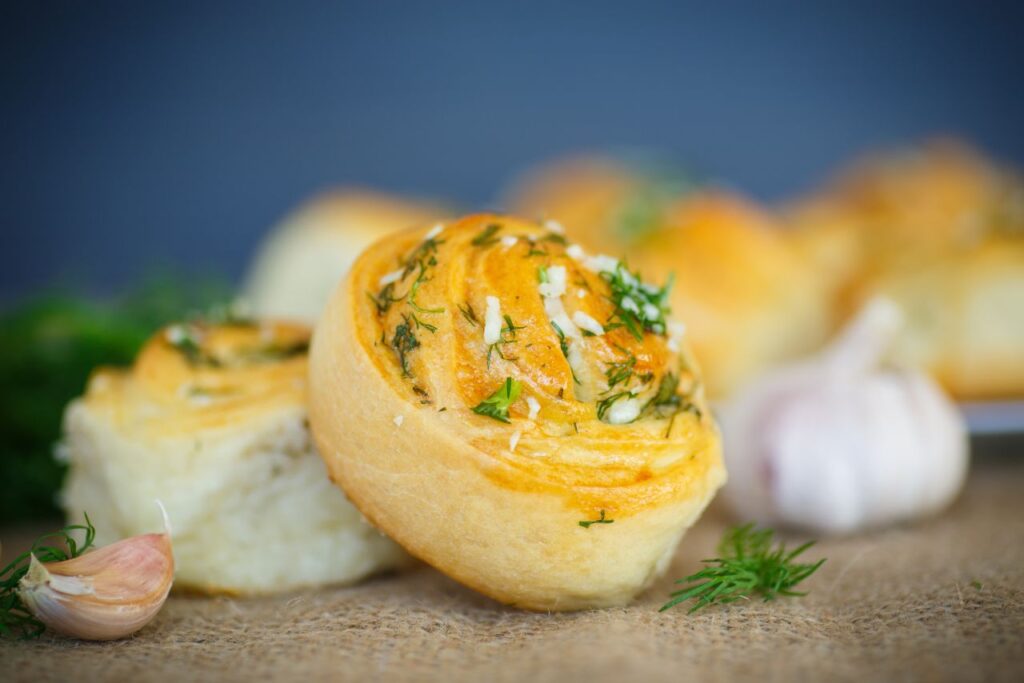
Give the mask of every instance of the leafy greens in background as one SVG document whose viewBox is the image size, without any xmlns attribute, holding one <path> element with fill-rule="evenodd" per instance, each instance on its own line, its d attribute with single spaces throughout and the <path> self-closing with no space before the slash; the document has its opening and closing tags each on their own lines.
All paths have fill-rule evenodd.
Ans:
<svg viewBox="0 0 1024 683">
<path fill-rule="evenodd" d="M 99 365 L 129 365 L 143 342 L 159 327 L 230 298 L 228 286 L 214 279 L 189 282 L 167 276 L 148 279 L 133 291 L 114 300 L 104 301 L 63 292 L 41 295 L 0 312 L 0 478 L 5 492 L 0 497 L 0 524 L 57 515 L 56 497 L 65 468 L 53 458 L 54 446 L 59 437 L 63 410 L 71 399 L 80 395 L 93 368 Z"/>
</svg>

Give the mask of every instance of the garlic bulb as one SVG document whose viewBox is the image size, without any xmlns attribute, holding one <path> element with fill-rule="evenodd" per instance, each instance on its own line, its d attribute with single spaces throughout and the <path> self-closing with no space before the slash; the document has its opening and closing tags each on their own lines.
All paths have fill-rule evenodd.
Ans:
<svg viewBox="0 0 1024 683">
<path fill-rule="evenodd" d="M 28 572 L 19 582 L 18 593 L 24 606 L 41 622 L 58 633 L 87 640 L 111 640 L 125 637 L 137 631 L 151 621 L 165 602 L 173 581 L 174 564 L 169 533 L 136 536 L 61 562 L 41 563 L 32 555 Z"/>
<path fill-rule="evenodd" d="M 937 512 L 950 503 L 960 489 L 966 473 L 968 453 L 965 425 L 958 411 L 932 380 L 916 371 L 886 367 L 882 358 L 903 322 L 899 309 L 888 300 L 878 299 L 870 303 L 829 348 L 815 358 L 776 370 L 755 383 L 724 409 L 721 418 L 730 481 L 723 494 L 738 515 L 764 523 L 790 525 L 827 533 L 843 533 Z"/>
</svg>

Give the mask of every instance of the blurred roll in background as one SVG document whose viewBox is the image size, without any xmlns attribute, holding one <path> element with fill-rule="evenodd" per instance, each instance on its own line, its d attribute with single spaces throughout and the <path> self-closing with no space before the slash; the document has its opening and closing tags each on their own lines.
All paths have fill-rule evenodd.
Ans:
<svg viewBox="0 0 1024 683">
<path fill-rule="evenodd" d="M 928 419 L 945 421 L 948 444 L 961 440 L 963 414 L 999 431 L 1024 431 L 1024 147 L 1020 7 L 896 2 L 882 8 L 718 5 L 598 2 L 567 9 L 534 2 L 487 8 L 468 2 L 393 9 L 375 3 L 26 5 L 4 9 L 3 182 L 0 187 L 4 266 L 0 271 L 0 473 L 10 493 L 0 498 L 0 523 L 52 514 L 64 472 L 59 443 L 64 406 L 83 391 L 94 366 L 130 364 L 144 341 L 164 324 L 210 315 L 210 307 L 241 300 L 257 316 L 313 323 L 332 290 L 359 252 L 383 235 L 486 208 L 559 223 L 570 242 L 623 259 L 654 282 L 672 277 L 671 309 L 684 326 L 727 430 L 730 405 L 745 405 L 765 377 L 827 357 L 839 332 L 890 317 L 861 314 L 881 297 L 900 323 L 878 323 L 878 372 L 918 373 L 899 381 L 927 394 Z M 941 491 L 927 509 L 948 503 L 963 475 L 966 450 L 953 445 Z M 835 530 L 855 529 L 859 516 L 836 517 Z M 891 518 L 907 517 L 909 507 L 894 506 Z"/>
</svg>

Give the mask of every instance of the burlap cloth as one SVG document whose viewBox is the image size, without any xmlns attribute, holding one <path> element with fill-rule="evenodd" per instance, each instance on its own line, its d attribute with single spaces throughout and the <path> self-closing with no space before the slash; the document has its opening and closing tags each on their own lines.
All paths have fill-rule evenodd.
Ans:
<svg viewBox="0 0 1024 683">
<path fill-rule="evenodd" d="M 1024 456 L 976 459 L 968 486 L 954 507 L 936 519 L 858 537 L 821 542 L 808 557 L 827 556 L 827 564 L 807 583 L 808 597 L 771 602 L 743 602 L 688 615 L 684 608 L 658 614 L 674 578 L 688 574 L 712 549 L 730 519 L 712 509 L 685 539 L 669 574 L 629 608 L 574 614 L 532 614 L 502 607 L 423 567 L 405 574 L 380 577 L 357 587 L 321 590 L 274 599 L 246 600 L 173 596 L 154 622 L 131 640 L 102 644 L 79 642 L 46 636 L 32 643 L 0 642 L 0 680 L 43 681 L 343 680 L 548 681 L 824 680 L 831 681 L 901 680 L 1024 681 Z"/>
</svg>

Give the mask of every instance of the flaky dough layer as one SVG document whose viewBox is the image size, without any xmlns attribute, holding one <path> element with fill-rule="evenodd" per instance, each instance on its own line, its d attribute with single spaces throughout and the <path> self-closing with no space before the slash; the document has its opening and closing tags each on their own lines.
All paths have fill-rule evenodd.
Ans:
<svg viewBox="0 0 1024 683">
<path fill-rule="evenodd" d="M 310 358 L 311 422 L 316 442 L 333 478 L 371 521 L 414 554 L 456 579 L 502 602 L 536 610 L 566 610 L 624 604 L 665 569 L 682 534 L 697 518 L 725 478 L 718 433 L 706 407 L 694 362 L 663 319 L 633 331 L 618 324 L 616 296 L 609 286 L 611 262 L 591 259 L 544 226 L 507 217 L 478 215 L 444 226 L 443 232 L 416 230 L 385 238 L 362 255 L 331 300 L 315 332 Z M 506 403 L 508 422 L 472 410 L 512 381 L 521 393 Z M 495 302 L 502 334 L 494 343 Z"/>
</svg>

